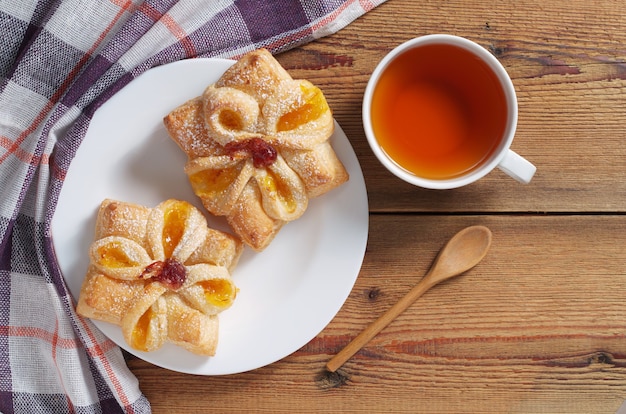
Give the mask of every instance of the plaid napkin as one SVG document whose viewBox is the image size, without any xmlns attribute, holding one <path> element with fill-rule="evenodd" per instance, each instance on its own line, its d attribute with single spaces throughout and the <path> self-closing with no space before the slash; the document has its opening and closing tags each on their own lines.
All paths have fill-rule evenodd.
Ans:
<svg viewBox="0 0 626 414">
<path fill-rule="evenodd" d="M 151 67 L 190 57 L 235 57 L 261 46 L 277 53 L 337 31 L 384 0 L 91 0 L 0 0 L 0 176 L 0 412 L 5 413 L 73 412 L 88 413 L 149 413 L 150 405 L 139 389 L 137 380 L 127 368 L 120 349 L 98 331 L 90 322 L 76 315 L 73 301 L 56 262 L 50 230 L 50 223 L 66 172 L 96 109 L 123 86 Z"/>
</svg>

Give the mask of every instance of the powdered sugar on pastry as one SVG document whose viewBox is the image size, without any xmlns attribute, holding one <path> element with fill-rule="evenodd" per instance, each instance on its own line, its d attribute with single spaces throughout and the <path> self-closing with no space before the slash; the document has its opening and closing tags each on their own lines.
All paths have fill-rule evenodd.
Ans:
<svg viewBox="0 0 626 414">
<path fill-rule="evenodd" d="M 209 228 L 203 215 L 189 203 L 177 200 L 168 200 L 153 208 L 104 199 L 98 213 L 95 239 L 90 248 L 90 264 L 78 299 L 77 312 L 83 316 L 120 325 L 125 339 L 132 348 L 143 351 L 157 350 L 168 340 L 200 355 L 215 355 L 218 337 L 218 314 L 231 306 L 238 291 L 230 275 L 239 258 L 243 246 L 239 240 L 225 233 Z"/>
<path fill-rule="evenodd" d="M 263 250 L 271 241 L 284 223 L 298 219 L 306 210 L 309 199 L 324 194 L 348 180 L 348 174 L 329 142 L 334 128 L 332 113 L 321 90 L 307 80 L 294 80 L 267 50 L 261 49 L 246 54 L 222 75 L 215 84 L 208 85 L 202 95 L 178 107 L 164 118 L 164 123 L 171 137 L 187 155 L 189 160 L 185 169 L 195 193 L 212 214 L 224 216 L 244 242 L 257 251 Z"/>
</svg>

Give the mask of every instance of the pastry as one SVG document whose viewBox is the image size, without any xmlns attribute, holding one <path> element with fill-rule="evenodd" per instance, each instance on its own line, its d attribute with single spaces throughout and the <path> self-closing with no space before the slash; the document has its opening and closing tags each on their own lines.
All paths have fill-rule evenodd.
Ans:
<svg viewBox="0 0 626 414">
<path fill-rule="evenodd" d="M 201 95 L 182 104 L 164 118 L 164 124 L 171 137 L 189 157 L 185 169 L 194 191 L 208 211 L 217 216 L 225 216 L 232 229 L 247 244 L 258 252 L 267 247 L 284 223 L 297 219 L 305 212 L 310 199 L 322 195 L 348 180 L 348 173 L 336 155 L 329 141 L 334 129 L 332 114 L 320 89 L 306 80 L 294 80 L 267 50 L 261 49 L 246 54 L 224 73 L 216 83 L 209 85 Z"/>
<path fill-rule="evenodd" d="M 126 342 L 133 348 L 142 351 L 153 351 L 169 341 L 200 355 L 214 355 L 218 337 L 218 314 L 232 305 L 238 291 L 230 275 L 238 260 L 243 246 L 239 240 L 225 233 L 209 228 L 203 215 L 189 203 L 177 200 L 167 200 L 153 209 L 138 205 L 105 199 L 99 208 L 94 241 L 89 250 L 90 264 L 78 299 L 77 312 L 83 316 L 120 325 Z"/>
</svg>

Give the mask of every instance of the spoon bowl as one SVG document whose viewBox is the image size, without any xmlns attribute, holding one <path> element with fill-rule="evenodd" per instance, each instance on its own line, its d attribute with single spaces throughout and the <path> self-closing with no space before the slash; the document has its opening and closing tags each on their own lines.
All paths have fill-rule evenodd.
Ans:
<svg viewBox="0 0 626 414">
<path fill-rule="evenodd" d="M 431 287 L 449 278 L 454 277 L 463 273 L 477 265 L 485 256 L 491 244 L 492 234 L 490 230 L 484 226 L 471 226 L 460 231 L 451 238 L 442 249 L 430 269 L 421 282 L 427 284 Z"/>
<path fill-rule="evenodd" d="M 460 231 L 449 240 L 439 253 L 429 271 L 416 286 L 411 289 L 405 296 L 356 337 L 326 364 L 327 371 L 334 372 L 341 366 L 370 340 L 428 290 L 434 286 L 446 280 L 459 275 L 476 266 L 485 256 L 491 244 L 493 234 L 486 226 L 471 226 Z"/>
</svg>

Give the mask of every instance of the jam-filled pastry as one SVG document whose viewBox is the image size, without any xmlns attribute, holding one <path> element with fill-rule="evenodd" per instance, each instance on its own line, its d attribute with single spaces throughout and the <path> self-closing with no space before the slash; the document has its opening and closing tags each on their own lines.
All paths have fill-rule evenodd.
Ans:
<svg viewBox="0 0 626 414">
<path fill-rule="evenodd" d="M 322 195 L 348 180 L 348 174 L 329 141 L 334 129 L 332 113 L 321 90 L 306 80 L 294 80 L 266 49 L 261 49 L 246 54 L 224 73 L 216 83 L 209 85 L 201 96 L 192 99 L 175 109 L 164 118 L 164 124 L 171 137 L 189 157 L 185 169 L 194 191 L 208 211 L 217 216 L 226 216 L 228 223 L 247 245 L 258 251 L 267 247 L 284 223 L 297 219 L 306 211 L 309 199 Z"/>
<path fill-rule="evenodd" d="M 99 208 L 94 241 L 89 250 L 90 264 L 78 299 L 77 312 L 83 316 L 120 325 L 126 342 L 133 348 L 144 352 L 159 349 L 167 340 L 200 355 L 215 355 L 218 336 L 218 314 L 232 305 L 238 291 L 229 273 L 236 265 L 244 246 L 237 238 L 209 227 L 203 215 L 189 203 L 177 200 L 168 200 L 153 208 L 111 200 L 104 200 Z"/>
</svg>

